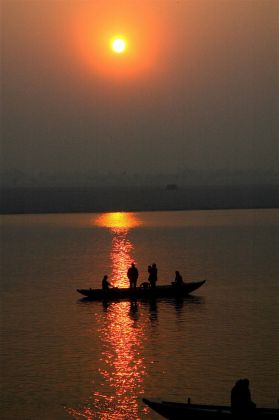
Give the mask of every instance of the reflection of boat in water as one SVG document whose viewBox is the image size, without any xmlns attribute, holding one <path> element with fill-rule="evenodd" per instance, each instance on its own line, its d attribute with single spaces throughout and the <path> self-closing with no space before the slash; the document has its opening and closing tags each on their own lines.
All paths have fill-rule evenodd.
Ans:
<svg viewBox="0 0 279 420">
<path fill-rule="evenodd" d="M 187 403 L 183 403 L 164 401 L 158 402 L 149 400 L 144 398 L 143 402 L 156 412 L 166 419 L 171 419 L 175 420 L 184 419 L 205 418 L 208 419 L 231 418 L 235 418 L 232 414 L 229 406 L 205 405 Z M 251 418 L 257 418 L 261 419 L 270 418 L 279 418 L 279 409 L 261 408 L 257 408 L 252 414 Z M 247 418 L 246 416 L 240 418 Z"/>
<path fill-rule="evenodd" d="M 112 288 L 106 291 L 99 289 L 77 289 L 77 291 L 84 296 L 93 300 L 106 300 L 129 299 L 133 299 L 165 297 L 179 297 L 186 296 L 190 293 L 199 288 L 204 284 L 206 280 L 185 283 L 181 286 L 165 285 L 158 286 L 154 288 L 148 288 L 138 287 L 134 289 L 126 288 Z"/>
</svg>

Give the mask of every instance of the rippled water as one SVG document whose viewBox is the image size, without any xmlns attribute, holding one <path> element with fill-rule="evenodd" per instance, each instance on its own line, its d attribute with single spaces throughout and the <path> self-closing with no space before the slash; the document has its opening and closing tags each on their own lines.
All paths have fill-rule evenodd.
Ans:
<svg viewBox="0 0 279 420">
<path fill-rule="evenodd" d="M 190 396 L 195 403 L 228 404 L 231 387 L 236 379 L 247 376 L 250 380 L 252 395 L 258 405 L 277 407 L 279 385 L 278 278 L 278 210 L 236 210 L 230 211 L 202 211 L 174 212 L 3 216 L 1 229 L 2 259 L 1 279 L 2 345 L 2 398 L 1 419 L 155 419 L 159 418 L 140 402 L 143 396 L 182 401 Z M 132 303 L 125 301 L 105 305 L 101 302 L 86 302 L 76 293 L 76 288 L 99 287 L 104 274 L 108 274 L 111 282 L 118 286 L 127 285 L 126 270 L 133 260 L 140 269 L 140 282 L 147 279 L 147 266 L 155 261 L 159 269 L 159 284 L 170 283 L 177 269 L 181 272 L 185 281 L 207 278 L 207 283 L 185 300 L 165 299 Z"/>
</svg>

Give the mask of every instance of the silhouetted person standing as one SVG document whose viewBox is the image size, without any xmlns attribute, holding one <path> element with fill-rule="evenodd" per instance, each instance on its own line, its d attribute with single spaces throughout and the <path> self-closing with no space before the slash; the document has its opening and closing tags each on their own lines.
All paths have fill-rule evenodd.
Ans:
<svg viewBox="0 0 279 420">
<path fill-rule="evenodd" d="M 252 401 L 249 386 L 249 379 L 239 379 L 235 384 L 231 391 L 231 410 L 233 415 L 238 415 L 251 413 L 256 408 L 256 404 Z"/>
<path fill-rule="evenodd" d="M 149 277 L 148 281 L 149 280 L 151 288 L 155 288 L 156 287 L 157 277 L 157 271 L 158 273 L 157 267 L 155 263 L 154 263 L 150 266 L 148 266 Z"/>
<path fill-rule="evenodd" d="M 136 288 L 137 284 L 137 280 L 139 275 L 138 269 L 136 268 L 135 263 L 132 263 L 127 272 L 127 276 L 129 280 L 130 284 L 130 288 Z"/>
</svg>

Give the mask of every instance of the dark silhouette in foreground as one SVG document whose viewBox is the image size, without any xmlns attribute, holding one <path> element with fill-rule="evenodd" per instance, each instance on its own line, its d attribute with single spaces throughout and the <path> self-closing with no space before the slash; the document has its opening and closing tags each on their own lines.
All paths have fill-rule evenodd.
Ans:
<svg viewBox="0 0 279 420">
<path fill-rule="evenodd" d="M 236 381 L 236 382 L 231 391 L 231 410 L 233 415 L 253 414 L 256 408 L 256 404 L 252 401 L 249 386 L 249 379 L 240 379 Z"/>
<path fill-rule="evenodd" d="M 249 388 L 249 379 L 241 379 L 236 382 L 231 391 L 231 406 L 210 405 L 204 404 L 192 404 L 190 398 L 188 398 L 188 402 L 183 403 L 168 401 L 154 401 L 144 398 L 143 397 L 143 402 L 156 412 L 163 416 L 165 418 L 174 420 L 182 419 L 203 418 L 210 419 L 221 418 L 250 419 L 267 419 L 279 419 L 279 409 L 271 408 L 257 408 L 255 403 L 251 400 L 251 394 Z"/>
<path fill-rule="evenodd" d="M 136 288 L 137 284 L 137 280 L 139 275 L 138 269 L 136 268 L 135 263 L 132 263 L 127 272 L 127 276 L 129 280 L 130 284 L 130 288 Z"/>
</svg>

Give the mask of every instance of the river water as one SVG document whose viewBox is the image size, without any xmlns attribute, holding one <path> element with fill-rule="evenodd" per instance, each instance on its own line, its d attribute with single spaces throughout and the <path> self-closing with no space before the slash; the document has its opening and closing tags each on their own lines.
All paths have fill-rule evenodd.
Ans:
<svg viewBox="0 0 279 420">
<path fill-rule="evenodd" d="M 1 229 L 1 367 L 2 397 L 1 418 L 5 420 L 14 419 L 159 419 L 140 401 L 144 396 L 185 402 L 189 396 L 195 403 L 229 404 L 230 389 L 238 378 L 249 377 L 253 400 L 260 406 L 278 407 L 279 375 L 279 361 L 278 210 L 239 210 L 80 214 L 11 215 L 2 216 Z M 140 271 L 139 283 L 147 279 L 147 266 L 155 261 L 158 267 L 158 284 L 171 283 L 175 270 L 180 270 L 184 281 L 207 280 L 205 284 L 185 300 L 165 299 L 132 303 L 127 301 L 115 302 L 106 305 L 101 302 L 87 302 L 76 292 L 77 288 L 100 287 L 102 276 L 108 274 L 110 282 L 119 287 L 127 285 L 126 270 L 133 260 Z"/>
</svg>

